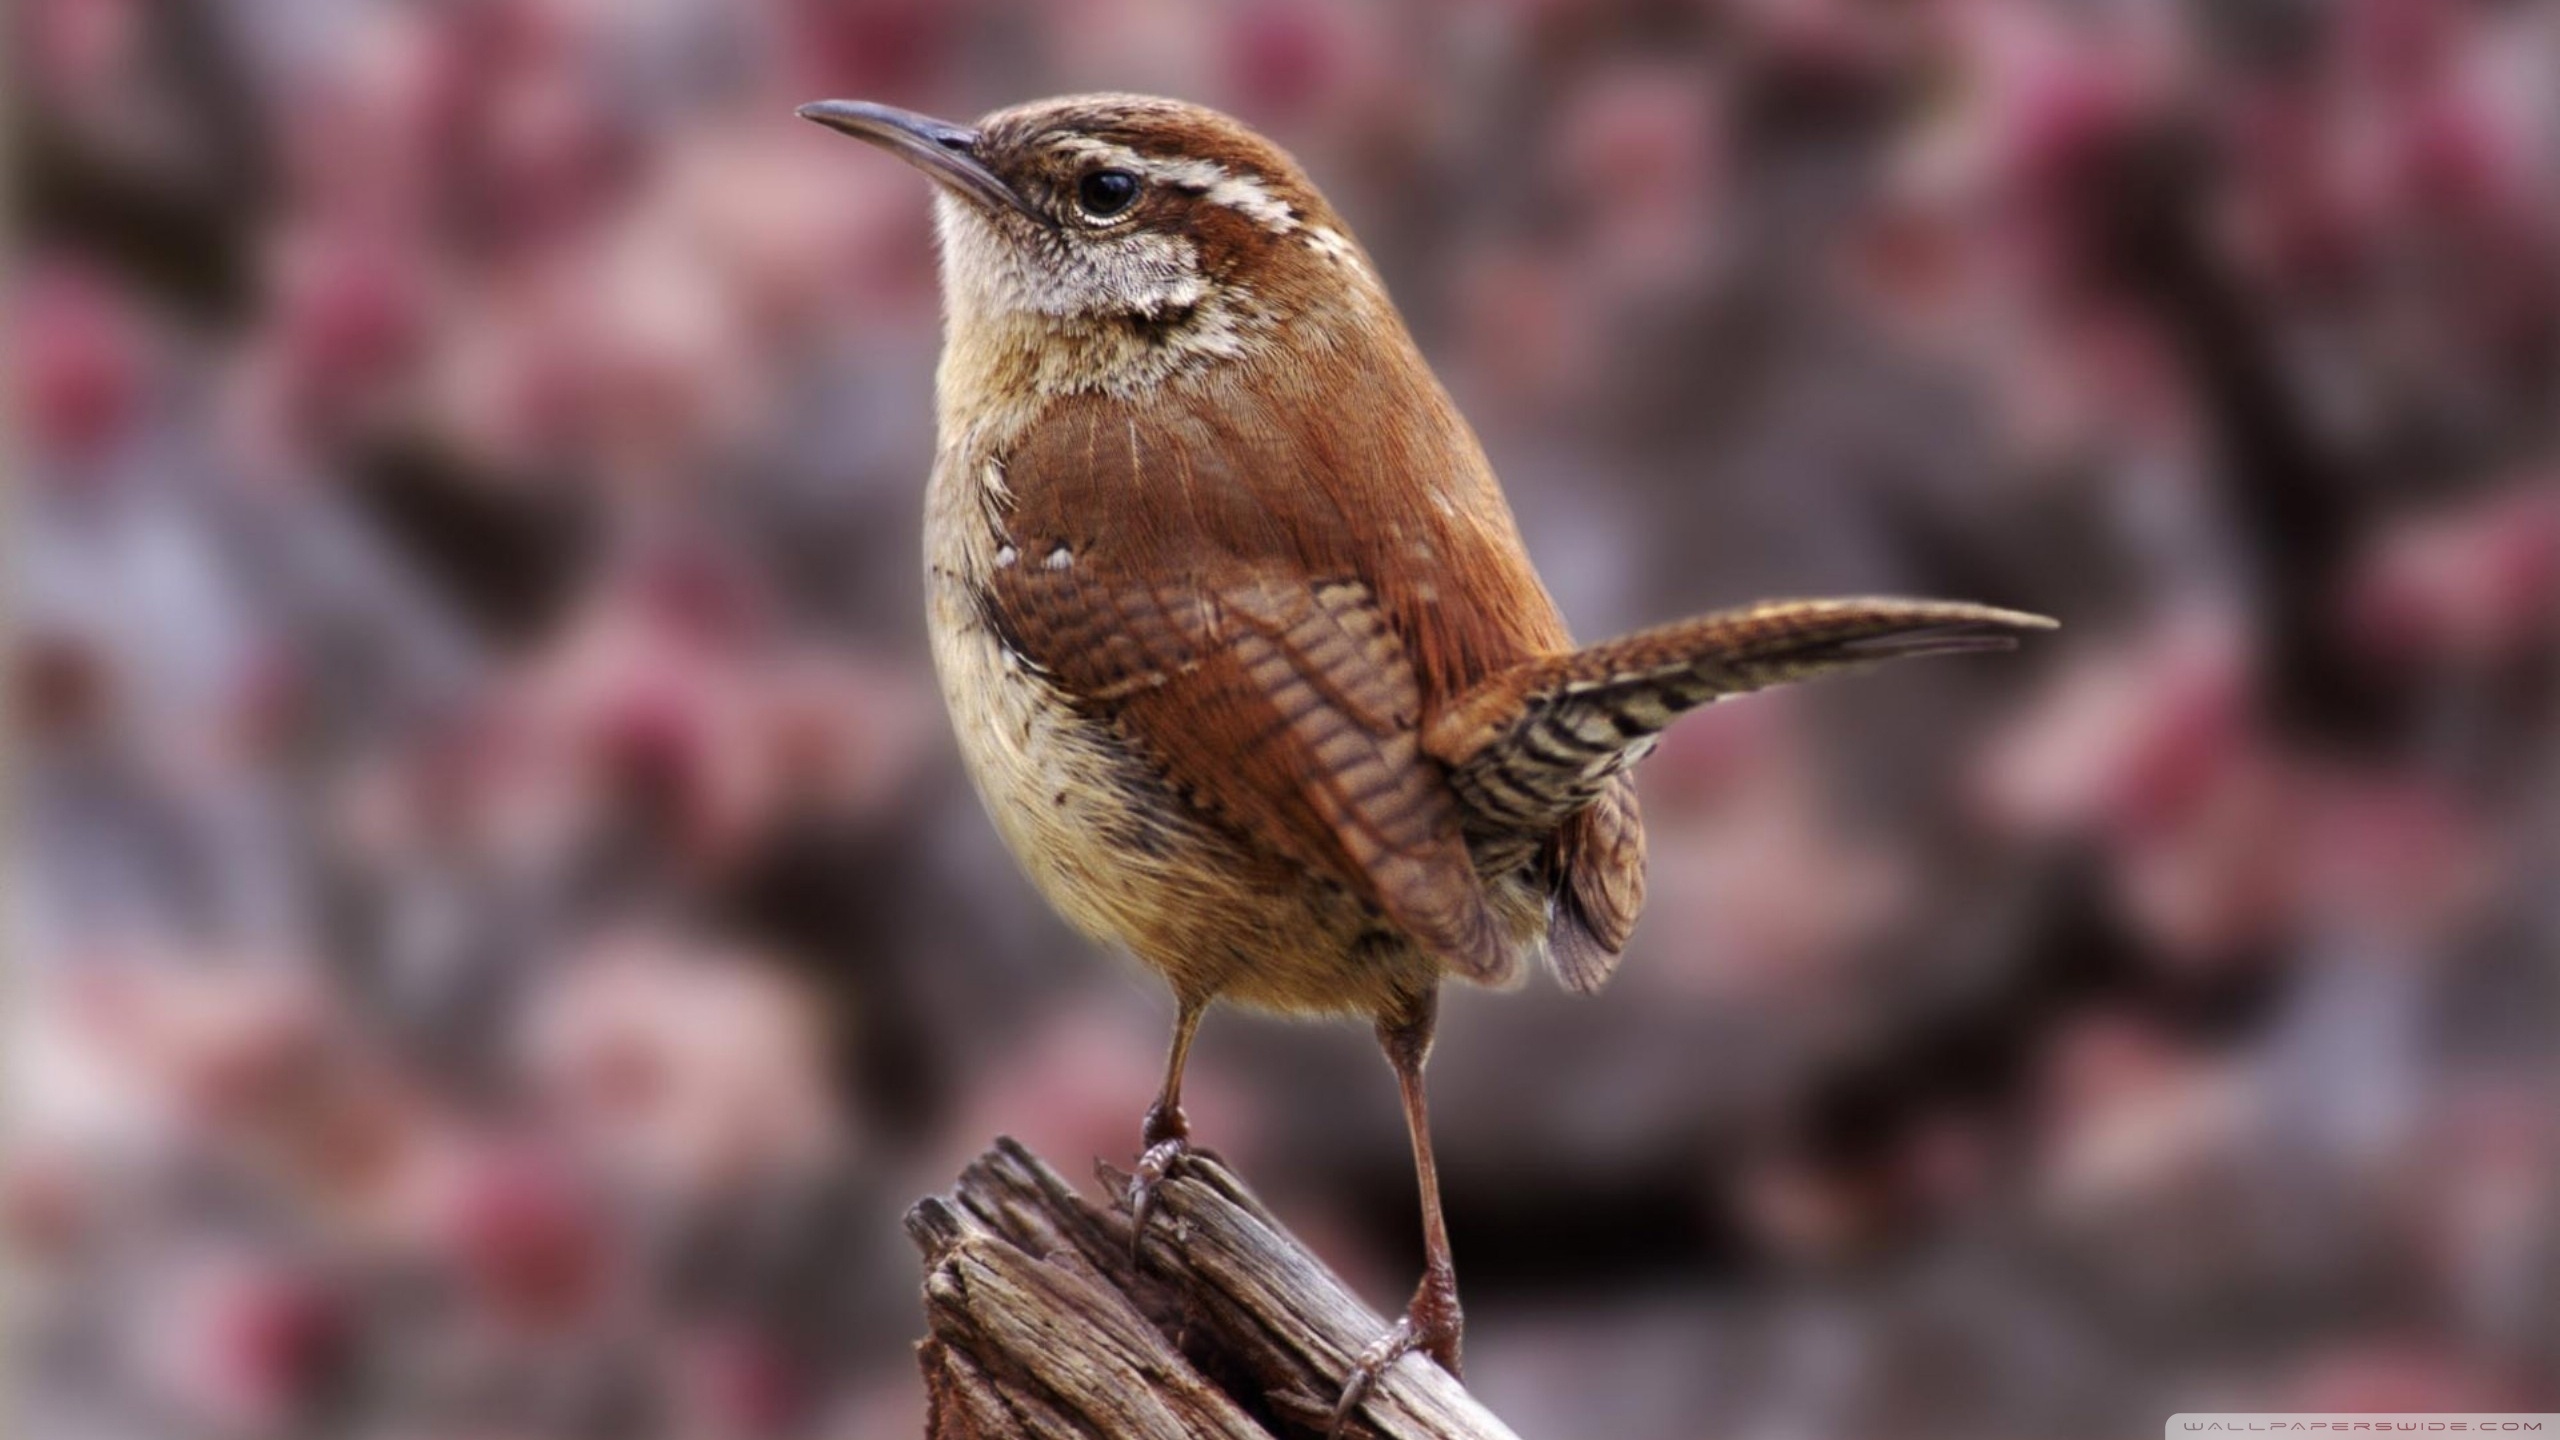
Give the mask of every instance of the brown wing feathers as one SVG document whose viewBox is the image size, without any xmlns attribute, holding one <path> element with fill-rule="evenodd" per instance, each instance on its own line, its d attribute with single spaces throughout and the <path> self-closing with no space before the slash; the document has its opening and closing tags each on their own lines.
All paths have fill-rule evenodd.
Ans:
<svg viewBox="0 0 2560 1440">
<path fill-rule="evenodd" d="M 1421 752 L 1422 683 L 1399 630 L 1371 587 L 1293 532 L 1304 525 L 1239 474 L 1254 458 L 1230 421 L 1195 413 L 1141 417 L 1099 400 L 1067 404 L 1007 462 L 1008 488 L 1016 498 L 1000 518 L 1013 558 L 996 569 L 987 596 L 1002 634 L 1087 709 L 1110 718 L 1178 790 L 1227 827 L 1377 905 L 1388 919 L 1466 974 L 1497 979 L 1511 964 L 1468 849 L 1455 795 Z"/>
</svg>

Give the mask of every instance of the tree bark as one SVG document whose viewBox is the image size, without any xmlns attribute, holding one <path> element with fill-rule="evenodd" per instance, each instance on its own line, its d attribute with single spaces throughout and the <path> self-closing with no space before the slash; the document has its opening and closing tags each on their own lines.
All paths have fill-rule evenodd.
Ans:
<svg viewBox="0 0 2560 1440">
<path fill-rule="evenodd" d="M 1132 1261 L 1128 1214 L 1088 1201 L 1018 1142 L 1003 1139 L 964 1171 L 952 1195 L 921 1201 L 905 1222 L 925 1258 L 929 1334 L 919 1351 L 930 1400 L 928 1440 L 1112 1437 L 1116 1440 L 1276 1440 L 1323 1436 L 1349 1361 L 1388 1327 L 1298 1243 L 1215 1158 L 1193 1155 L 1161 1188 L 1141 1267 Z M 1413 1354 L 1392 1367 L 1344 1433 L 1402 1440 L 1517 1440 L 1510 1431 L 1432 1361 Z M 1125 1192 L 1124 1176 L 1097 1166 L 1110 1194 Z"/>
</svg>

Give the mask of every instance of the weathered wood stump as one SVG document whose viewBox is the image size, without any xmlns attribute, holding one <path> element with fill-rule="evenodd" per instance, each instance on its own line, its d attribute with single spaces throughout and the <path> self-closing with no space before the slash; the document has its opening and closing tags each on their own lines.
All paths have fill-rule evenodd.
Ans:
<svg viewBox="0 0 2560 1440">
<path fill-rule="evenodd" d="M 965 1170 L 952 1194 L 918 1203 L 905 1223 L 926 1259 L 925 1295 L 930 1332 L 919 1353 L 930 1397 L 929 1440 L 1011 1440 L 1015 1437 L 1271 1440 L 1322 1436 L 1349 1360 L 1388 1326 L 1304 1248 L 1213 1158 L 1194 1156 L 1162 1188 L 1142 1267 L 1133 1264 L 1126 1210 L 1088 1202 L 1027 1149 L 1005 1138 Z M 1410 1355 L 1385 1376 L 1347 1433 L 1407 1440 L 1515 1440 L 1511 1432 L 1429 1359 Z M 1126 1178 L 1097 1166 L 1108 1193 L 1123 1194 Z"/>
</svg>

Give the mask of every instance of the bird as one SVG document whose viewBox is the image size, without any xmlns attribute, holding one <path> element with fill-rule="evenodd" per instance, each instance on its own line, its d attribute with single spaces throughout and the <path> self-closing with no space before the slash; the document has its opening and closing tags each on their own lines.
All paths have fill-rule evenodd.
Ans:
<svg viewBox="0 0 2560 1440">
<path fill-rule="evenodd" d="M 1513 986 L 1539 956 L 1568 991 L 1596 992 L 1619 965 L 1645 896 L 1645 836 L 1631 770 L 1678 715 L 1723 697 L 1899 658 L 2008 648 L 2053 620 L 1984 604 L 1883 598 L 1783 600 L 1712 613 L 1578 648 L 1539 577 L 1483 448 L 1426 361 L 1353 231 L 1289 153 L 1234 118 L 1184 100 L 1097 93 L 1036 101 L 958 124 L 872 101 L 820 100 L 797 113 L 907 161 L 931 180 L 945 320 L 924 528 L 931 652 L 965 767 L 1008 848 L 1049 903 L 1089 938 L 1125 950 L 1168 982 L 1178 1009 L 1160 1091 L 1145 1116 L 1128 1200 L 1139 1247 L 1155 1196 L 1191 1148 L 1181 1086 L 1196 1030 L 1211 1003 L 1369 1021 L 1399 1084 L 1422 1210 L 1425 1269 L 1403 1317 L 1349 1363 L 1334 1415 L 1337 1432 L 1388 1368 L 1416 1350 L 1461 1376 L 1463 1324 L 1422 1083 L 1444 983 Z"/>
</svg>

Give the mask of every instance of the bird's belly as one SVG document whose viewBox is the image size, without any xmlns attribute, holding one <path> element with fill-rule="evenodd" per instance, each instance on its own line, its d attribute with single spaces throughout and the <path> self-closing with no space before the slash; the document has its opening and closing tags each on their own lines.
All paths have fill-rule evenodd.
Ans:
<svg viewBox="0 0 2560 1440">
<path fill-rule="evenodd" d="M 1275 856 L 1256 853 L 1172 792 L 1112 726 L 1081 713 L 988 627 L 966 576 L 944 572 L 934 577 L 929 620 L 936 666 L 965 766 L 1006 844 L 1049 903 L 1076 928 L 1100 942 L 1125 947 L 1189 998 L 1226 998 L 1283 1012 L 1375 1014 L 1438 979 L 1438 962 L 1387 929 L 1373 906 Z"/>
</svg>

